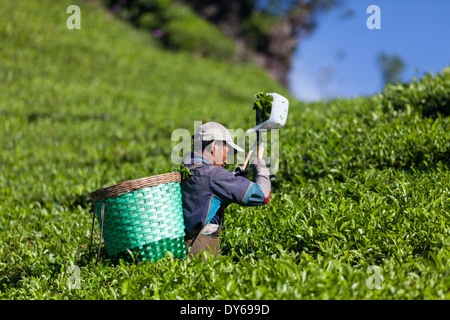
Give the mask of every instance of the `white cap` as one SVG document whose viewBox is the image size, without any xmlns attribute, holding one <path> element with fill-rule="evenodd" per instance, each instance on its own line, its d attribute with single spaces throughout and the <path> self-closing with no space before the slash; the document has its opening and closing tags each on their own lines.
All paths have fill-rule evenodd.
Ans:
<svg viewBox="0 0 450 320">
<path fill-rule="evenodd" d="M 240 147 L 234 143 L 228 130 L 222 125 L 218 123 L 214 122 L 208 122 L 198 127 L 197 131 L 194 135 L 194 142 L 203 141 L 214 141 L 212 140 L 221 141 L 225 141 L 227 144 L 227 146 L 232 148 L 238 152 L 244 152 L 244 150 Z"/>
</svg>

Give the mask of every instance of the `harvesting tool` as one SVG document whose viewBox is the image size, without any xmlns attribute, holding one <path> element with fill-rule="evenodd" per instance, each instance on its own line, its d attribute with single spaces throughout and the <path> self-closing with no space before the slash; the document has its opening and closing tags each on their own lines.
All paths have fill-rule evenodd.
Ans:
<svg viewBox="0 0 450 320">
<path fill-rule="evenodd" d="M 289 100 L 277 93 L 267 93 L 267 95 L 264 93 L 255 95 L 257 102 L 255 103 L 256 115 L 256 126 L 250 129 L 248 129 L 246 133 L 251 133 L 256 132 L 257 138 L 249 151 L 242 167 L 242 172 L 246 167 L 252 154 L 258 145 L 258 150 L 257 157 L 262 158 L 264 143 L 262 140 L 260 144 L 260 130 L 265 130 L 280 129 L 285 125 L 288 113 L 289 105 Z M 268 96 L 272 96 L 270 115 L 263 105 L 261 105 L 261 100 Z"/>
</svg>

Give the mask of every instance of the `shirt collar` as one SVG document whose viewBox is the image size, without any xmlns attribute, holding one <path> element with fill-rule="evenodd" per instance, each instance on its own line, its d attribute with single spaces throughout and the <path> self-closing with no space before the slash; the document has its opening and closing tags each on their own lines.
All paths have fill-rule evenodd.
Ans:
<svg viewBox="0 0 450 320">
<path fill-rule="evenodd" d="M 211 165 L 211 163 L 205 159 L 202 155 L 194 151 L 191 154 L 190 159 L 188 160 L 190 164 L 202 163 L 204 164 Z"/>
</svg>

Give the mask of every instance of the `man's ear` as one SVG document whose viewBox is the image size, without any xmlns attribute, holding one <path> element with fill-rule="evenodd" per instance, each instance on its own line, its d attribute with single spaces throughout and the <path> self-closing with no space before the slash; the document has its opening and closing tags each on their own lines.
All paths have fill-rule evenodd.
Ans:
<svg viewBox="0 0 450 320">
<path fill-rule="evenodd" d="M 210 152 L 213 156 L 215 153 L 215 149 L 217 145 L 217 142 L 214 140 L 211 144 L 211 148 Z"/>
</svg>

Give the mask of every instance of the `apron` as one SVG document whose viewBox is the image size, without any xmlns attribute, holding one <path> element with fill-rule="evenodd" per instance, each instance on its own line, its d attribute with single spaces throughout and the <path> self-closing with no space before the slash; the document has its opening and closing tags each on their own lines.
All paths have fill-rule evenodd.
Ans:
<svg viewBox="0 0 450 320">
<path fill-rule="evenodd" d="M 215 257 L 219 257 L 220 245 L 219 239 L 222 229 L 224 214 L 224 208 L 219 208 L 221 217 L 221 221 L 220 225 L 216 224 L 209 223 L 198 233 L 190 233 L 185 236 L 186 256 L 188 258 L 194 258 L 204 250 L 207 254 Z M 206 262 L 206 257 L 203 255 L 203 261 Z"/>
</svg>

